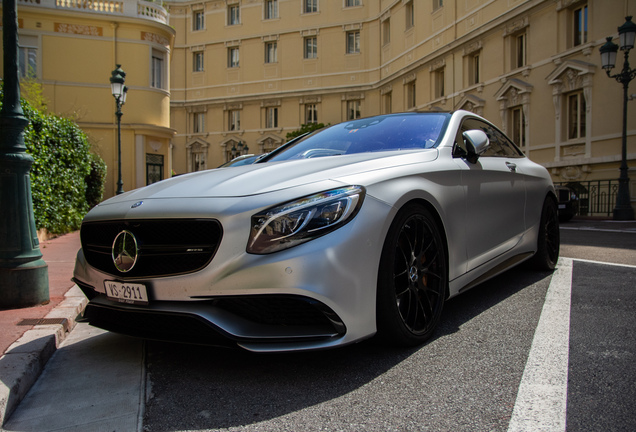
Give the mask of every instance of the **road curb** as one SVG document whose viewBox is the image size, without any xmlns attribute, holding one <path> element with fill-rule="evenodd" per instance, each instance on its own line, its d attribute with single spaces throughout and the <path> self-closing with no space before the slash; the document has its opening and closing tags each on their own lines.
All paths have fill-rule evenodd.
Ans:
<svg viewBox="0 0 636 432">
<path fill-rule="evenodd" d="M 0 359 L 0 425 L 4 425 L 14 411 L 35 383 L 49 360 L 76 324 L 76 318 L 84 309 L 88 300 L 76 285 L 68 290 L 63 301 L 46 315 L 44 319 L 34 324 L 33 329 L 26 331 L 23 336 L 11 345 Z"/>
</svg>

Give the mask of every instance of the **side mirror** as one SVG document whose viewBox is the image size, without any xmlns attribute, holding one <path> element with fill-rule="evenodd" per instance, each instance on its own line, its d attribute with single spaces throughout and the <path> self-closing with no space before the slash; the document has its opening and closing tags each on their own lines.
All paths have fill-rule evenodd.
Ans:
<svg viewBox="0 0 636 432">
<path fill-rule="evenodd" d="M 485 132 L 477 129 L 478 130 L 471 130 L 467 131 L 462 134 L 464 140 L 465 140 L 467 152 L 468 154 L 466 158 L 470 163 L 476 163 L 480 155 L 484 153 L 488 149 L 489 145 L 489 140 Z"/>
</svg>

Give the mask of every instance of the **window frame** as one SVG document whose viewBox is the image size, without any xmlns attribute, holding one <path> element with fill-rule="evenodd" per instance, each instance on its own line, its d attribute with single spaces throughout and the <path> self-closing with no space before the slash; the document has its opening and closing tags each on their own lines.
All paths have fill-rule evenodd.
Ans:
<svg viewBox="0 0 636 432">
<path fill-rule="evenodd" d="M 409 0 L 405 5 L 405 30 L 409 30 L 415 26 L 415 19 L 414 2 L 413 0 Z"/>
<path fill-rule="evenodd" d="M 434 12 L 444 7 L 444 0 L 432 0 L 432 8 L 433 12 Z"/>
<path fill-rule="evenodd" d="M 587 127 L 586 116 L 587 104 L 585 98 L 584 91 L 582 90 L 576 90 L 565 94 L 566 110 L 565 116 L 566 120 L 566 139 L 569 140 L 585 139 L 587 135 Z M 575 97 L 576 107 L 573 113 L 572 106 L 572 101 Z"/>
<path fill-rule="evenodd" d="M 346 119 L 347 121 L 351 120 L 355 120 L 361 118 L 361 105 L 360 100 L 350 100 L 346 102 Z"/>
<path fill-rule="evenodd" d="M 151 51 L 151 58 L 150 83 L 150 87 L 160 89 L 165 89 L 165 84 L 166 68 L 165 69 L 166 60 L 165 62 L 166 53 L 162 51 L 152 48 Z"/>
<path fill-rule="evenodd" d="M 264 6 L 264 19 L 266 20 L 277 19 L 279 18 L 279 9 L 278 0 L 265 0 L 263 4 Z"/>
<path fill-rule="evenodd" d="M 433 96 L 433 100 L 444 98 L 445 96 L 445 67 L 442 67 L 434 71 L 433 76 L 434 83 L 433 88 L 434 93 Z"/>
<path fill-rule="evenodd" d="M 318 13 L 319 11 L 319 0 L 303 0 L 302 8 L 302 12 L 303 14 L 307 14 Z"/>
<path fill-rule="evenodd" d="M 231 46 L 233 47 L 228 47 L 228 58 L 227 67 L 230 68 L 239 68 L 240 66 L 240 52 L 239 47 L 235 46 Z"/>
<path fill-rule="evenodd" d="M 391 19 L 392 18 L 388 17 L 381 22 L 382 42 L 382 46 L 386 46 L 390 44 L 391 40 Z"/>
<path fill-rule="evenodd" d="M 317 124 L 318 122 L 318 113 L 317 104 L 313 103 L 314 104 L 305 104 L 305 124 Z"/>
<path fill-rule="evenodd" d="M 303 46 L 303 59 L 317 59 L 317 36 L 308 36 L 304 37 Z M 312 40 L 314 41 L 313 45 L 307 44 Z"/>
<path fill-rule="evenodd" d="M 588 42 L 589 16 L 588 4 L 586 3 L 572 9 L 572 46 L 574 47 L 583 45 Z"/>
<path fill-rule="evenodd" d="M 358 54 L 361 52 L 360 47 L 360 41 L 361 31 L 359 30 L 346 31 L 346 54 Z"/>
<path fill-rule="evenodd" d="M 236 3 L 238 4 L 231 4 L 227 6 L 227 24 L 228 26 L 239 25 L 241 24 L 240 4 Z"/>
<path fill-rule="evenodd" d="M 511 134 L 511 140 L 519 147 L 523 149 L 526 148 L 526 123 L 525 114 L 522 106 L 518 105 L 510 108 L 510 120 L 511 124 L 510 128 Z"/>
<path fill-rule="evenodd" d="M 278 128 L 279 120 L 279 111 L 278 107 L 266 107 L 265 112 L 265 129 L 273 129 Z"/>
<path fill-rule="evenodd" d="M 200 50 L 196 51 L 193 51 L 193 72 L 202 72 L 205 70 L 204 65 L 204 51 Z"/>
<path fill-rule="evenodd" d="M 267 41 L 269 42 L 265 42 L 265 46 L 264 61 L 265 64 L 271 64 L 276 63 L 278 62 L 277 57 L 277 41 Z"/>
<path fill-rule="evenodd" d="M 196 112 L 198 113 L 193 113 L 193 127 L 192 132 L 193 134 L 197 134 L 204 133 L 205 131 L 205 113 L 203 112 Z"/>
<path fill-rule="evenodd" d="M 417 107 L 416 99 L 416 81 L 414 80 L 405 85 L 405 101 L 406 109 L 409 110 L 413 109 Z"/>
<path fill-rule="evenodd" d="M 228 113 L 228 131 L 239 131 L 240 129 L 241 115 L 241 110 L 229 110 Z"/>
<path fill-rule="evenodd" d="M 192 18 L 192 30 L 194 31 L 198 31 L 205 30 L 205 12 L 202 10 L 196 10 L 198 11 L 193 11 Z"/>
</svg>

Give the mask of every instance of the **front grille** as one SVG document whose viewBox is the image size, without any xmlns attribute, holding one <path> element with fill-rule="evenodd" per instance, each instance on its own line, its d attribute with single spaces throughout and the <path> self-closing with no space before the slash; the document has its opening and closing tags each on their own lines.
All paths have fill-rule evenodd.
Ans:
<svg viewBox="0 0 636 432">
<path fill-rule="evenodd" d="M 160 219 L 158 220 L 121 220 L 83 223 L 81 229 L 81 243 L 86 260 L 91 266 L 103 272 L 121 277 L 156 277 L 194 272 L 206 266 L 212 259 L 222 238 L 222 228 L 218 221 L 211 219 Z M 121 272 L 115 267 L 112 257 L 112 249 L 115 238 L 122 230 L 127 230 L 134 234 L 137 241 L 138 251 L 137 261 L 133 268 L 127 272 Z"/>
</svg>

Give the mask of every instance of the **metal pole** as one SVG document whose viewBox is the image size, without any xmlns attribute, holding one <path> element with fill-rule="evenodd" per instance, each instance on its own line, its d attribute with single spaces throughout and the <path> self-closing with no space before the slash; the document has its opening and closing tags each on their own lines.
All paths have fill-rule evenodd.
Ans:
<svg viewBox="0 0 636 432">
<path fill-rule="evenodd" d="M 0 114 L 0 210 L 0 279 L 0 309 L 9 309 L 27 307 L 44 303 L 49 301 L 48 269 L 40 251 L 32 204 L 31 189 L 29 173 L 34 160 L 26 151 L 24 140 L 24 130 L 28 123 L 20 104 L 18 68 L 17 0 L 2 0 L 3 12 L 3 35 L 4 89 L 3 105 Z"/>
<path fill-rule="evenodd" d="M 627 115 L 628 93 L 629 82 L 633 79 L 634 71 L 630 71 L 630 66 L 628 60 L 629 50 L 626 50 L 624 56 L 624 64 L 622 72 L 616 78 L 619 82 L 623 84 L 623 116 L 621 160 L 619 182 L 616 203 L 613 213 L 613 220 L 634 220 L 634 211 L 631 205 L 631 200 L 629 188 L 629 183 L 627 159 Z"/>
<path fill-rule="evenodd" d="M 121 96 L 116 99 L 117 110 L 116 114 L 118 122 L 118 180 L 117 185 L 118 185 L 116 193 L 118 195 L 124 193 L 123 187 L 122 174 L 122 169 L 121 164 L 122 166 L 121 149 L 121 118 L 123 114 L 121 110 Z"/>
</svg>

